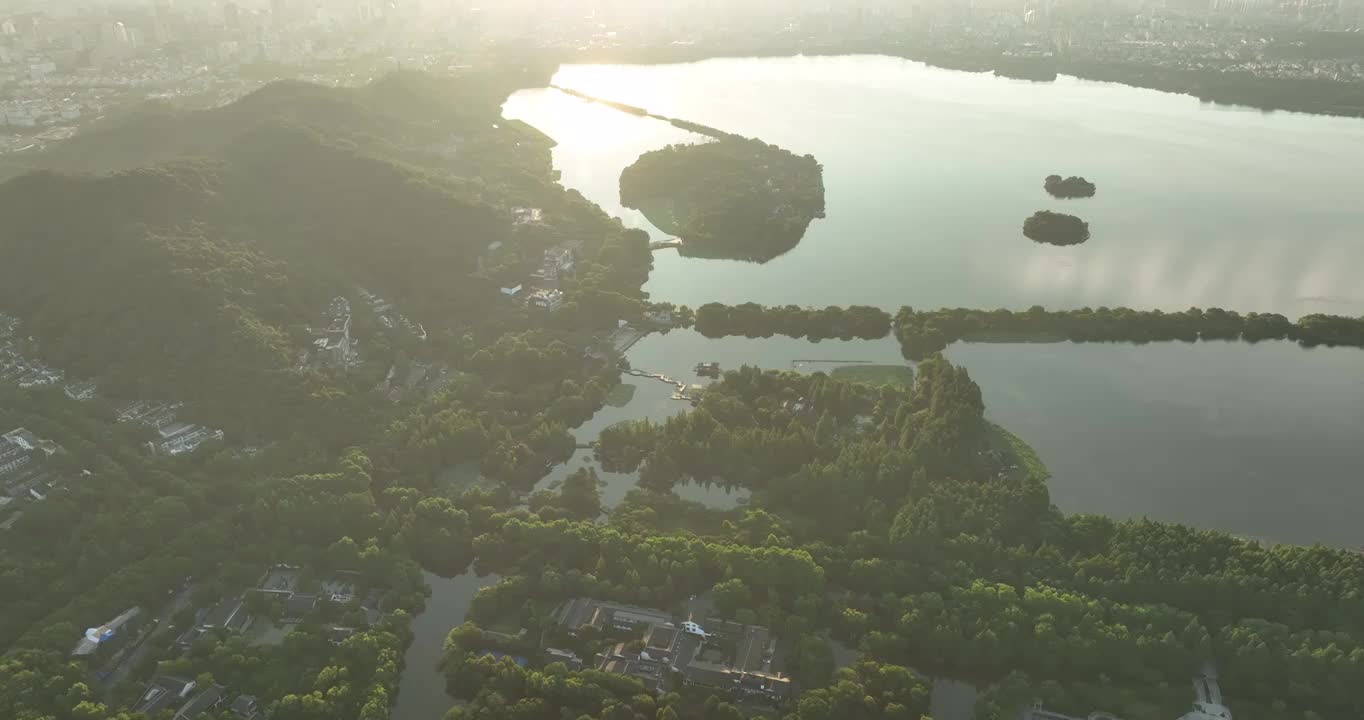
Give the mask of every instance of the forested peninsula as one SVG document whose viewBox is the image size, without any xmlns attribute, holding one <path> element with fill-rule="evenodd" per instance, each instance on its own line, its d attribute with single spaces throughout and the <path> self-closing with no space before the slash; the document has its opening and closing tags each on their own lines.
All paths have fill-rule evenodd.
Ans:
<svg viewBox="0 0 1364 720">
<path fill-rule="evenodd" d="M 658 228 L 683 240 L 681 252 L 689 256 L 726 258 L 766 262 L 796 247 L 813 220 L 824 216 L 825 205 L 822 167 L 811 155 L 799 156 L 756 139 L 727 136 L 712 142 L 692 145 L 674 145 L 644 154 L 621 174 L 620 195 L 623 206 L 642 211 Z"/>
</svg>

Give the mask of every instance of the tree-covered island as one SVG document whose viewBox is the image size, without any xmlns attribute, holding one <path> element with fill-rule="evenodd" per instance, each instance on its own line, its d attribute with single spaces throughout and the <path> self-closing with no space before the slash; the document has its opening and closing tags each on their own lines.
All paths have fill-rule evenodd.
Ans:
<svg viewBox="0 0 1364 720">
<path fill-rule="evenodd" d="M 1063 199 L 1086 198 L 1093 197 L 1096 192 L 1096 185 L 1081 176 L 1073 176 L 1065 178 L 1059 175 L 1049 175 L 1044 182 L 1045 190 L 1054 197 Z"/>
<path fill-rule="evenodd" d="M 620 192 L 622 205 L 643 212 L 657 227 L 684 240 L 683 254 L 766 262 L 796 247 L 812 220 L 823 217 L 825 206 L 822 167 L 812 155 L 799 156 L 761 141 L 729 135 L 713 142 L 696 145 L 674 145 L 645 154 L 621 173 Z"/>
<path fill-rule="evenodd" d="M 1036 242 L 1064 246 L 1081 244 L 1089 240 L 1090 236 L 1088 223 L 1072 215 L 1043 210 L 1037 212 L 1025 221 L 1022 233 L 1028 238 Z"/>
</svg>

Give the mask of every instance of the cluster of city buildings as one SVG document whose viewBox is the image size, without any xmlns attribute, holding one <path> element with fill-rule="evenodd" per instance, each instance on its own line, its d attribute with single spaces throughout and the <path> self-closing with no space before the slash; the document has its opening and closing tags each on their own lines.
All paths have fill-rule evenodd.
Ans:
<svg viewBox="0 0 1364 720">
<path fill-rule="evenodd" d="M 540 265 L 522 282 L 500 287 L 503 295 L 525 302 L 527 306 L 552 313 L 562 308 L 566 300 L 566 295 L 562 288 L 563 280 L 574 278 L 582 243 L 574 241 L 565 241 L 543 251 Z M 543 222 L 543 211 L 538 208 L 517 207 L 512 209 L 512 222 L 515 227 Z M 485 259 L 501 250 L 502 242 L 494 242 L 488 248 Z"/>
<path fill-rule="evenodd" d="M 269 569 L 259 584 L 240 593 L 223 599 L 214 605 L 196 610 L 194 624 L 177 638 L 177 645 L 187 649 L 202 636 L 216 632 L 242 634 L 249 631 L 257 619 L 248 608 L 248 598 L 252 595 L 267 597 L 280 608 L 279 622 L 286 627 L 301 623 L 324 604 L 348 605 L 356 600 L 357 585 L 353 577 L 343 573 L 320 581 L 305 591 L 299 569 L 292 566 L 276 566 Z M 383 616 L 380 606 L 381 594 L 376 590 L 367 594 L 360 602 L 369 625 L 377 624 Z M 338 645 L 358 630 L 352 627 L 331 627 L 328 632 L 332 642 Z"/>
<path fill-rule="evenodd" d="M 357 328 L 371 328 L 375 325 L 390 336 L 404 333 L 421 342 L 429 340 L 429 334 L 423 324 L 412 320 L 402 313 L 394 303 L 368 290 L 361 288 L 357 290 L 358 304 L 345 297 L 338 296 L 331 301 L 318 326 L 305 328 L 312 345 L 298 356 L 299 367 L 321 367 L 348 372 L 363 362 Z M 453 382 L 454 374 L 444 365 L 412 360 L 402 364 L 394 363 L 376 389 L 396 403 L 410 397 L 431 397 Z M 363 321 L 357 325 L 354 310 L 361 311 Z"/>
<path fill-rule="evenodd" d="M 0 314 L 0 383 L 10 384 L 23 389 L 60 385 L 67 398 L 81 402 L 93 400 L 98 396 L 98 384 L 91 380 L 67 380 L 64 371 L 50 366 L 24 352 L 28 342 L 20 336 L 18 320 L 10 316 Z M 180 403 L 155 403 L 143 401 L 130 401 L 117 407 L 117 419 L 121 422 L 137 422 L 154 430 L 156 435 L 146 445 L 151 454 L 174 456 L 190 453 L 208 441 L 224 439 L 224 432 L 197 424 L 177 421 Z"/>
<path fill-rule="evenodd" d="M 616 643 L 591 660 L 592 668 L 637 679 L 652 691 L 663 692 L 679 684 L 723 692 L 737 700 L 774 704 L 782 702 L 793 693 L 792 679 L 773 669 L 778 644 L 767 628 L 711 619 L 704 627 L 692 621 L 678 621 L 663 611 L 579 597 L 558 607 L 554 617 L 559 626 L 574 635 L 587 628 L 613 636 L 630 635 L 634 641 Z M 552 648 L 545 653 L 546 662 L 561 662 L 579 670 L 589 663 L 568 651 Z"/>
<path fill-rule="evenodd" d="M 250 595 L 267 596 L 282 609 L 278 621 L 282 626 L 272 633 L 267 632 L 252 642 L 278 643 L 292 627 L 308 618 L 324 604 L 347 605 L 356 601 L 358 585 L 352 574 L 344 573 L 313 583 L 305 590 L 301 570 L 295 566 L 278 565 L 268 569 L 258 585 L 210 606 L 196 609 L 194 624 L 177 639 L 176 645 L 185 652 L 202 636 L 212 633 L 239 635 L 250 632 L 257 622 L 273 623 L 275 618 L 256 618 L 247 606 Z M 172 720 L 192 720 L 212 711 L 220 714 L 225 710 L 241 720 L 263 720 L 265 709 L 256 697 L 232 694 L 227 687 L 196 688 L 195 683 L 169 675 L 158 675 L 149 682 L 134 710 L 151 717 L 163 711 L 178 708 Z M 367 623 L 373 625 L 382 620 L 381 593 L 372 589 L 360 601 Z M 328 628 L 327 636 L 334 645 L 339 645 L 356 632 L 359 628 L 336 626 Z"/>
<path fill-rule="evenodd" d="M 357 291 L 376 318 L 377 322 L 387 330 L 395 330 L 401 328 L 423 342 L 428 339 L 428 334 L 423 324 L 414 322 L 401 313 L 392 302 L 365 289 L 361 288 Z"/>
<path fill-rule="evenodd" d="M 360 598 L 356 572 L 340 572 L 316 581 L 304 581 L 303 571 L 297 566 L 276 565 L 266 569 L 258 585 L 194 611 L 193 624 L 176 639 L 175 647 L 187 654 L 195 641 L 206 635 L 242 635 L 250 632 L 252 644 L 278 645 L 297 624 L 312 618 L 326 605 L 359 605 L 369 626 L 382 621 L 381 592 L 374 588 Z M 71 656 L 101 670 L 93 674 L 96 680 L 112 683 L 137 666 L 148 650 L 147 639 L 174 613 L 189 607 L 194 584 L 187 578 L 156 619 L 136 606 L 102 624 L 88 629 L 76 639 Z M 157 674 L 145 686 L 132 707 L 134 713 L 177 720 L 207 719 L 264 720 L 267 708 L 256 698 L 220 685 L 207 686 L 173 675 Z M 360 629 L 354 627 L 327 627 L 327 638 L 337 647 Z M 249 607 L 260 608 L 261 603 L 249 603 L 253 595 L 255 600 L 266 599 L 279 610 L 268 617 L 256 618 Z"/>
<path fill-rule="evenodd" d="M 264 708 L 256 697 L 244 694 L 233 695 L 227 686 L 215 685 L 199 688 L 197 682 L 169 675 L 158 675 L 149 682 L 133 709 L 133 713 L 152 718 L 165 711 L 176 710 L 171 720 L 195 720 L 199 718 L 221 718 L 225 709 L 227 715 L 238 720 L 264 720 Z"/>
<path fill-rule="evenodd" d="M 1281 2 L 1277 0 L 1191 0 L 1156 4 L 1134 0 L 1097 4 L 1083 0 L 849 0 L 747 0 L 730 4 L 706 0 L 644 0 L 636 3 L 518 0 L 479 5 L 436 0 L 314 2 L 310 0 L 114 0 L 96 5 L 72 0 L 16 0 L 0 11 L 0 154 L 41 148 L 115 108 L 151 98 L 187 100 L 201 106 L 223 105 L 248 93 L 273 77 L 258 68 L 287 66 L 287 75 L 325 84 L 360 85 L 396 67 L 444 71 L 467 64 L 483 46 L 508 41 L 540 48 L 579 52 L 674 49 L 798 44 L 801 49 L 880 47 L 890 39 L 948 51 L 986 47 L 1014 56 L 1063 57 L 1070 60 L 1173 68 L 1247 72 L 1256 76 L 1364 82 L 1364 68 L 1349 42 L 1313 49 L 1275 40 L 1280 35 L 1306 30 L 1327 33 L 1359 33 L 1364 26 L 1364 0 Z M 515 222 L 534 223 L 536 210 L 524 209 Z M 457 153 L 457 141 L 440 152 Z"/>
<path fill-rule="evenodd" d="M 324 324 L 320 327 L 310 327 L 306 330 L 311 338 L 313 355 L 324 365 L 346 371 L 359 362 L 359 344 L 351 335 L 353 316 L 350 302 L 347 298 L 338 296 L 331 301 L 324 316 Z"/>
<path fill-rule="evenodd" d="M 142 401 L 130 401 L 116 406 L 116 420 L 125 423 L 137 423 L 153 430 L 156 435 L 145 444 L 149 452 L 155 455 L 176 456 L 192 453 L 206 442 L 224 440 L 224 431 L 180 420 L 181 403 L 162 403 Z"/>
<path fill-rule="evenodd" d="M 0 529 L 9 529 L 20 515 L 23 504 L 42 501 L 65 481 L 64 476 L 46 461 L 63 450 L 55 442 L 42 438 L 23 428 L 16 428 L 0 436 Z"/>
<path fill-rule="evenodd" d="M 64 374 L 61 370 L 48 366 L 40 360 L 25 354 L 26 340 L 20 336 L 18 319 L 0 313 L 0 383 L 14 385 L 22 389 L 47 386 L 57 384 L 63 380 Z"/>
</svg>

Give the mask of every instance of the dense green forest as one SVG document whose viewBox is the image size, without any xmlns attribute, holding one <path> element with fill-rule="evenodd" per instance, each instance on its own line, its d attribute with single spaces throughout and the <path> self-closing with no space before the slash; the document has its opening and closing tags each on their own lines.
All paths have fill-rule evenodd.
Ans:
<svg viewBox="0 0 1364 720">
<path fill-rule="evenodd" d="M 621 318 L 639 319 L 650 259 L 646 238 L 553 181 L 548 139 L 516 123 L 492 123 L 509 89 L 542 77 L 494 70 L 446 81 L 402 72 L 355 91 L 283 82 L 216 111 L 136 113 L 43 159 L 61 169 L 65 152 L 99 176 L 37 171 L 0 185 L 0 251 L 0 310 L 16 317 L 44 361 L 99 383 L 100 400 L 79 404 L 55 389 L 3 393 L 0 424 L 28 428 L 66 449 L 48 462 L 63 480 L 45 501 L 24 504 L 0 539 L 0 649 L 5 649 L 0 716 L 22 720 L 118 717 L 153 671 L 212 676 L 266 699 L 276 718 L 387 718 L 406 632 L 404 615 L 422 605 L 417 563 L 453 575 L 469 563 L 469 516 L 442 493 L 450 468 L 469 463 L 500 488 L 501 506 L 574 451 L 568 428 L 592 416 L 619 378 L 612 362 L 583 358 Z M 194 619 L 181 617 L 147 642 L 155 648 L 108 694 L 87 677 L 94 669 L 61 660 L 84 629 L 135 605 L 156 610 L 186 577 L 196 577 L 193 606 L 202 607 L 255 581 L 264 566 L 284 560 L 315 568 L 360 572 L 365 585 L 383 593 L 390 619 L 334 649 L 324 627 L 305 627 L 280 648 L 244 648 L 239 637 L 214 637 L 182 659 L 171 642 Z M 299 362 L 314 325 L 337 294 L 354 297 L 360 287 L 387 297 L 424 326 L 424 341 L 376 331 L 365 339 L 366 366 L 349 373 Z M 152 458 L 143 446 L 153 430 L 114 422 L 114 403 L 126 399 L 184 401 L 185 416 L 224 426 L 234 443 L 181 458 Z M 552 317 L 503 298 L 483 265 L 530 273 L 547 247 L 575 246 L 578 272 L 565 284 L 571 299 Z M 446 368 L 451 380 L 437 393 L 396 405 L 373 388 L 387 370 L 419 363 Z M 515 225 L 515 207 L 541 208 L 541 223 Z M 378 326 L 366 307 L 356 312 L 356 325 Z M 31 690 L 33 672 L 53 678 L 39 693 Z M 109 156 L 88 155 L 82 146 L 101 147 Z M 484 263 L 494 242 L 501 253 Z M 149 157 L 132 138 L 145 138 Z"/>
<path fill-rule="evenodd" d="M 871 388 L 825 378 L 745 369 L 726 375 L 695 411 L 660 424 L 633 423 L 604 431 L 598 452 L 609 470 L 638 467 L 645 490 L 614 509 L 605 525 L 561 515 L 519 511 L 489 515 L 490 525 L 472 541 L 479 569 L 506 578 L 480 594 L 470 617 L 478 624 L 513 613 L 532 638 L 553 628 L 548 612 L 564 598 L 587 595 L 665 609 L 709 589 L 722 616 L 771 626 L 793 644 L 788 671 L 801 678 L 806 690 L 791 711 L 797 717 L 830 717 L 823 707 L 867 681 L 836 675 L 815 649 L 832 637 L 861 652 L 855 675 L 916 672 L 966 679 L 992 689 L 981 704 L 981 718 L 1013 718 L 1016 706 L 1043 697 L 1050 708 L 1082 716 L 1099 708 L 1138 720 L 1176 717 L 1192 704 L 1189 682 L 1204 660 L 1215 660 L 1238 718 L 1351 718 L 1361 711 L 1358 684 L 1364 677 L 1356 640 L 1364 630 L 1358 600 L 1364 557 L 1347 551 L 1261 544 L 1163 523 L 1062 515 L 1049 504 L 1043 471 L 1010 469 L 1029 465 L 991 441 L 977 388 L 964 371 L 936 358 L 924 362 L 913 389 Z M 526 684 L 522 702 L 533 702 L 548 681 L 479 653 L 488 647 L 533 654 L 534 648 L 508 647 L 479 634 L 478 625 L 454 635 L 448 656 L 456 693 L 487 703 L 477 684 L 460 685 L 467 672 L 514 674 Z M 725 512 L 694 510 L 682 527 L 668 527 L 656 499 L 678 482 L 720 483 L 753 490 L 753 507 Z M 866 717 L 897 717 L 884 705 Z M 680 703 L 703 699 L 683 693 Z"/>
<path fill-rule="evenodd" d="M 681 252 L 690 256 L 731 258 L 765 262 L 797 246 L 813 219 L 824 217 L 825 206 L 822 167 L 811 155 L 799 156 L 757 140 L 727 135 L 715 141 L 691 145 L 675 145 L 646 153 L 621 173 L 620 184 L 621 204 L 641 211 L 659 228 L 682 239 Z"/>
<path fill-rule="evenodd" d="M 704 334 L 878 339 L 894 332 L 917 367 L 892 384 L 742 367 L 710 385 L 694 409 L 661 422 L 627 422 L 603 430 L 593 452 L 605 472 L 638 472 L 639 488 L 607 508 L 595 472 L 582 469 L 552 489 L 535 489 L 550 467 L 574 455 L 573 429 L 595 414 L 621 378 L 607 335 L 648 311 L 649 241 L 553 181 L 546 137 L 493 119 L 510 88 L 548 81 L 534 69 L 469 73 L 446 81 L 402 72 L 361 90 L 277 84 L 226 108 L 189 114 L 160 108 L 122 120 L 50 155 L 51 169 L 106 172 L 102 176 L 38 171 L 0 185 L 0 311 L 16 316 L 46 361 L 100 382 L 101 398 L 79 403 L 56 388 L 0 391 L 0 432 L 22 426 L 62 447 L 45 463 L 65 480 L 42 502 L 28 502 L 0 540 L 0 717 L 17 720 L 156 720 L 131 713 L 150 677 L 166 673 L 256 696 L 273 720 L 388 720 L 425 590 L 421 572 L 497 574 L 446 640 L 443 670 L 460 705 L 452 720 L 739 720 L 756 712 L 726 692 L 680 687 L 655 695 L 631 678 L 542 661 L 542 643 L 563 640 L 587 659 L 613 637 L 561 638 L 550 613 L 564 599 L 587 596 L 673 610 L 705 595 L 722 618 L 771 628 L 797 696 L 766 713 L 791 720 L 919 720 L 929 715 L 929 677 L 953 677 L 984 689 L 979 720 L 1011 720 L 1030 701 L 1077 716 L 1104 709 L 1128 720 L 1169 720 L 1190 708 L 1190 679 L 1210 660 L 1241 720 L 1353 720 L 1364 715 L 1364 555 L 1321 547 L 1272 546 L 1167 523 L 1062 514 L 1049 500 L 1046 469 L 1022 441 L 988 422 L 980 386 L 936 352 L 957 339 L 1112 341 L 1290 339 L 1306 345 L 1364 345 L 1364 318 L 1116 310 L 938 311 L 704 305 L 673 316 Z M 369 334 L 365 367 L 347 373 L 298 361 L 326 303 L 361 286 L 385 296 L 426 329 L 425 340 Z M 198 622 L 194 612 L 240 596 L 260 623 L 285 625 L 280 601 L 254 589 L 265 571 L 286 566 L 311 593 L 338 575 L 357 587 L 354 596 L 320 603 L 270 643 L 215 627 L 179 642 Z M 188 412 L 227 427 L 231 440 L 179 458 L 146 453 L 150 428 L 115 421 L 117 399 L 185 400 Z M 69 657 L 82 632 L 135 605 L 158 615 L 122 676 L 105 676 L 116 651 Z M 577 254 L 562 310 L 540 313 L 500 294 L 499 285 L 537 269 L 547 249 L 569 246 Z M 377 390 L 387 370 L 439 364 L 449 377 L 436 391 L 398 402 Z M 682 500 L 673 490 L 689 483 L 747 490 L 749 505 L 722 511 Z M 543 210 L 539 222 L 513 221 L 526 206 Z"/>
<path fill-rule="evenodd" d="M 365 287 L 398 303 L 429 330 L 430 343 L 403 349 L 431 361 L 476 363 L 480 347 L 496 352 L 524 331 L 551 333 L 574 347 L 619 316 L 640 313 L 639 292 L 651 263 L 644 234 L 626 230 L 576 193 L 565 191 L 549 177 L 548 140 L 520 127 L 485 124 L 501 100 L 486 78 L 439 86 L 419 75 L 398 74 L 361 90 L 328 89 L 290 83 L 272 85 L 228 107 L 176 119 L 176 126 L 212 156 L 91 177 L 34 172 L 0 185 L 0 251 L 13 260 L 0 265 L 0 308 L 22 319 L 26 333 L 36 336 L 46 360 L 76 375 L 94 377 L 111 396 L 189 401 L 198 415 L 238 437 L 264 443 L 320 423 L 333 429 L 328 439 L 337 447 L 364 439 L 366 427 L 386 421 L 365 398 L 369 376 L 336 377 L 299 364 L 298 355 L 311 342 L 303 328 L 316 322 L 330 299 Z M 582 257 L 572 299 L 551 326 L 497 293 L 497 279 L 479 271 L 488 247 L 501 242 L 498 266 L 529 273 L 546 247 L 578 242 Z M 454 94 L 429 110 L 455 123 L 467 118 L 469 129 L 453 166 L 431 154 L 425 166 L 403 161 L 425 147 L 428 116 L 415 125 L 388 121 L 395 107 L 414 107 L 435 90 Z M 157 134 L 160 124 L 136 116 L 117 128 L 94 133 L 101 145 L 121 144 L 128 133 Z M 513 224 L 512 207 L 542 207 L 547 221 L 530 227 Z M 350 131 L 360 125 L 389 134 L 356 141 Z M 493 370 L 511 375 L 514 363 Z"/>
</svg>

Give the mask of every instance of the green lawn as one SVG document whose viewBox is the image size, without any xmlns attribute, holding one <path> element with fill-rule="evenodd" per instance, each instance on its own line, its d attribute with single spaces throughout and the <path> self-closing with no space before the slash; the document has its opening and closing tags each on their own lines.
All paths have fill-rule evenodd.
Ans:
<svg viewBox="0 0 1364 720">
<path fill-rule="evenodd" d="M 908 387 L 912 386 L 914 376 L 912 367 L 897 365 L 872 365 L 860 364 L 856 365 L 839 366 L 831 371 L 831 377 L 845 381 L 871 385 L 886 385 Z"/>
<path fill-rule="evenodd" d="M 1013 463 L 1019 465 L 1019 470 L 1015 473 L 1022 477 L 1032 478 L 1041 481 L 1045 481 L 1051 477 L 1049 471 L 1033 449 L 1024 441 L 1016 435 L 1001 426 L 989 423 L 991 449 L 997 450 L 1005 454 Z"/>
</svg>

